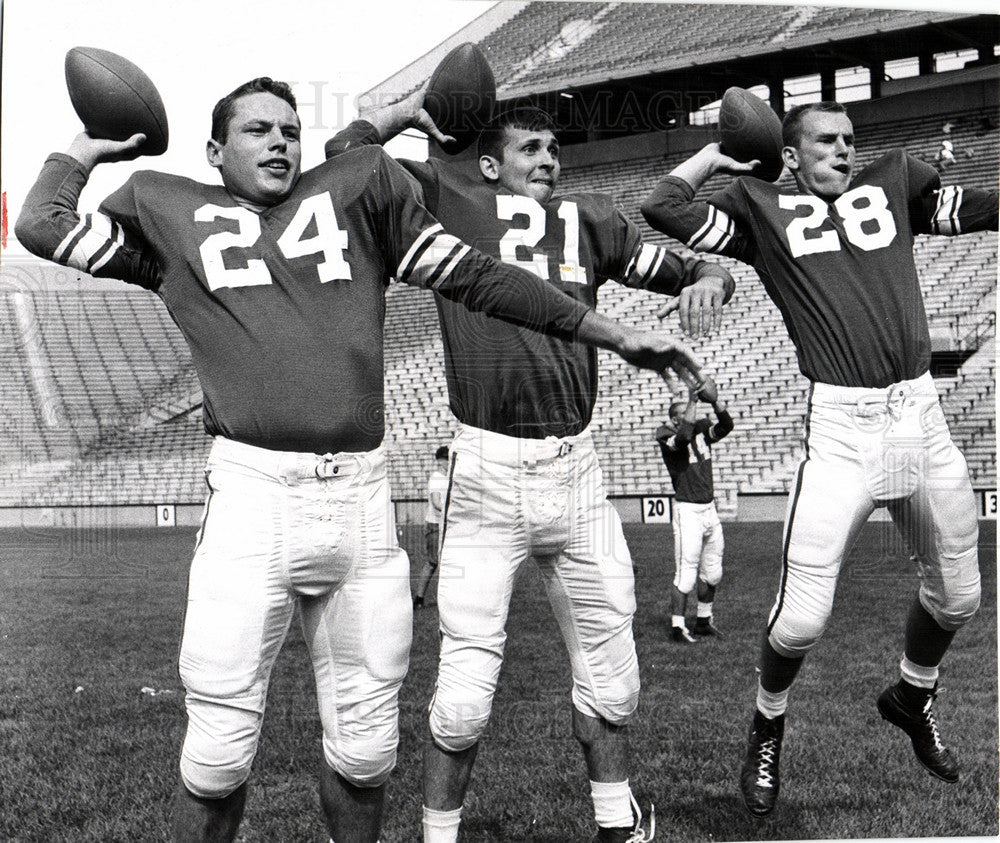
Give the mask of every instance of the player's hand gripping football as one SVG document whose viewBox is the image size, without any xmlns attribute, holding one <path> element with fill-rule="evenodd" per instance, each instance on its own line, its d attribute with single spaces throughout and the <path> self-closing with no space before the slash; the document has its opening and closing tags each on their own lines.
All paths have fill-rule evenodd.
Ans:
<svg viewBox="0 0 1000 843">
<path fill-rule="evenodd" d="M 146 139 L 146 134 L 138 133 L 123 141 L 95 138 L 85 131 L 76 136 L 67 151 L 68 155 L 78 161 L 89 173 L 97 164 L 133 160 L 141 155 L 139 149 Z"/>
<path fill-rule="evenodd" d="M 730 285 L 734 283 L 726 270 L 720 266 L 715 266 L 711 274 L 704 274 L 697 282 L 682 289 L 680 295 L 672 298 L 657 312 L 657 318 L 662 320 L 672 313 L 677 312 L 681 329 L 685 334 L 693 339 L 711 335 L 721 327 L 724 306 L 727 296 L 727 278 Z"/>
<path fill-rule="evenodd" d="M 397 102 L 377 108 L 360 108 L 359 117 L 371 123 L 376 127 L 383 142 L 395 136 L 408 127 L 416 128 L 443 145 L 455 140 L 452 136 L 443 134 L 424 107 L 427 83 Z"/>
<path fill-rule="evenodd" d="M 698 390 L 697 395 L 698 399 L 703 402 L 714 405 L 718 402 L 718 391 L 717 386 L 713 379 L 709 376 L 705 376 L 702 387 Z"/>
<path fill-rule="evenodd" d="M 705 157 L 706 161 L 710 164 L 712 173 L 722 172 L 737 175 L 751 174 L 756 167 L 760 165 L 760 159 L 756 159 L 746 162 L 739 161 L 723 153 L 720 142 L 714 142 L 705 146 L 697 155 Z"/>
</svg>

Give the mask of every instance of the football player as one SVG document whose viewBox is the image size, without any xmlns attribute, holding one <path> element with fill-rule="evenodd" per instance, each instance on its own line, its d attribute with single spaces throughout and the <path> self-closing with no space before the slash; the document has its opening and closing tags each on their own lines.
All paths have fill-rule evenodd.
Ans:
<svg viewBox="0 0 1000 843">
<path fill-rule="evenodd" d="M 447 473 L 449 457 L 448 446 L 440 446 L 435 453 L 435 467 L 428 481 L 428 497 L 425 515 L 425 548 L 426 559 L 421 571 L 413 601 L 414 608 L 422 608 L 430 580 L 438 566 L 439 543 L 439 535 L 448 483 Z"/>
<path fill-rule="evenodd" d="M 781 313 L 797 353 L 800 370 L 812 382 L 806 421 L 805 457 L 798 469 L 787 512 L 780 584 L 762 647 L 757 702 L 741 776 L 742 795 L 750 812 L 761 816 L 773 810 L 779 791 L 779 758 L 789 691 L 806 654 L 823 633 L 831 611 L 839 568 L 863 524 L 877 507 L 885 507 L 915 555 L 921 583 L 907 619 L 899 682 L 886 688 L 876 702 L 881 715 L 909 735 L 917 758 L 930 772 L 949 783 L 959 779 L 959 765 L 941 737 L 933 706 L 940 664 L 954 635 L 976 612 L 980 597 L 976 507 L 965 460 L 952 442 L 929 370 L 929 332 L 913 255 L 915 233 L 951 235 L 997 229 L 997 191 L 940 185 L 936 169 L 900 149 L 890 151 L 855 175 L 855 132 L 843 106 L 832 101 L 793 107 L 783 120 L 783 161 L 796 180 L 792 189 L 741 176 L 702 202 L 694 194 L 714 173 L 750 174 L 755 163 L 742 164 L 721 153 L 719 144 L 709 144 L 665 177 L 642 206 L 649 224 L 696 249 L 728 255 L 753 266 Z"/>
<path fill-rule="evenodd" d="M 691 392 L 687 402 L 675 402 L 669 409 L 669 422 L 658 427 L 655 436 L 671 478 L 674 491 L 673 520 L 675 571 L 671 601 L 672 610 L 671 633 L 674 641 L 683 644 L 697 643 L 695 636 L 722 636 L 713 621 L 713 602 L 723 571 L 724 534 L 715 504 L 711 447 L 729 434 L 734 428 L 733 420 L 711 379 L 707 379 L 701 395 Z M 688 596 L 695 587 L 697 596 L 696 622 L 689 631 L 685 619 Z M 711 404 L 717 419 L 714 425 L 708 417 L 696 418 L 699 397 Z"/>
<path fill-rule="evenodd" d="M 438 601 L 442 638 L 438 678 L 430 709 L 431 741 L 426 745 L 424 777 L 424 839 L 429 843 L 457 840 L 462 807 L 480 738 L 488 723 L 504 652 L 506 621 L 516 572 L 529 555 L 536 559 L 569 653 L 573 675 L 573 732 L 583 747 L 600 841 L 645 840 L 628 778 L 627 724 L 638 704 L 639 676 L 632 631 L 635 604 L 632 565 L 616 509 L 608 502 L 589 429 L 597 388 L 597 355 L 578 343 L 546 339 L 437 299 L 451 409 L 461 424 L 451 450 L 448 496 L 442 528 Z M 595 305 L 598 288 L 608 279 L 665 295 L 678 295 L 686 323 L 695 334 L 713 329 L 734 281 L 722 267 L 679 257 L 663 247 L 642 243 L 638 230 L 605 195 L 573 194 L 553 198 L 560 172 L 559 147 L 550 116 L 536 108 L 519 108 L 502 114 L 481 133 L 477 160 L 402 161 L 447 231 L 469 240 L 506 263 L 522 267 L 589 306 Z M 362 144 L 384 142 L 417 117 L 408 108 L 389 108 L 366 115 L 327 143 L 328 155 Z"/>
<path fill-rule="evenodd" d="M 409 176 L 378 148 L 364 149 L 302 172 L 296 102 L 288 85 L 260 77 L 234 90 L 215 105 L 206 159 L 221 175 L 221 187 L 150 171 L 136 172 L 92 214 L 77 214 L 78 197 L 94 165 L 135 156 L 142 134 L 120 143 L 79 135 L 66 153 L 48 157 L 15 228 L 20 242 L 37 255 L 94 275 L 120 278 L 157 292 L 184 334 L 204 393 L 204 424 L 214 439 L 206 474 L 209 492 L 191 571 L 180 661 L 188 718 L 174 818 L 176 840 L 231 840 L 236 835 L 261 726 L 270 672 L 297 604 L 314 666 L 323 732 L 321 799 L 330 835 L 338 842 L 377 840 L 387 778 L 396 760 L 397 693 L 407 669 L 412 617 L 407 558 L 396 542 L 382 441 L 384 294 L 389 278 L 434 289 L 470 308 L 618 349 L 634 361 L 655 367 L 687 358 L 663 335 L 640 335 L 599 316 L 534 276 L 480 255 L 444 232 L 418 201 Z"/>
</svg>

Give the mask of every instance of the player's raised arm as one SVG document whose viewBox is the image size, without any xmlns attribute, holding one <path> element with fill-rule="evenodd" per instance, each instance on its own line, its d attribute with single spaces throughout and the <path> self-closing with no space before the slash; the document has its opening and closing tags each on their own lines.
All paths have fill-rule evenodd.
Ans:
<svg viewBox="0 0 1000 843">
<path fill-rule="evenodd" d="M 437 126 L 424 106 L 427 84 L 403 98 L 387 105 L 360 108 L 358 118 L 325 143 L 325 154 L 328 159 L 360 146 L 384 144 L 408 128 L 415 128 L 442 145 L 456 140 L 451 136 L 444 134 Z"/>
<path fill-rule="evenodd" d="M 45 162 L 37 180 L 29 192 L 15 226 L 15 234 L 22 245 L 34 255 L 98 277 L 116 278 L 154 290 L 159 284 L 159 272 L 151 253 L 142 242 L 124 228 L 117 219 L 102 213 L 78 214 L 77 207 L 80 195 L 93 168 L 101 163 L 134 159 L 145 137 L 139 133 L 122 142 L 92 138 L 85 132 L 74 139 L 66 154 L 53 154 Z"/>
<path fill-rule="evenodd" d="M 648 224 L 653 228 L 679 240 L 693 250 L 723 254 L 748 263 L 753 261 L 753 240 L 742 231 L 740 217 L 736 215 L 740 202 L 739 182 L 713 196 L 711 202 L 695 201 L 695 192 L 717 172 L 748 173 L 758 162 L 741 163 L 721 152 L 718 143 L 711 143 L 679 165 L 660 181 L 641 206 L 641 211 Z"/>
<path fill-rule="evenodd" d="M 720 398 L 715 381 L 710 377 L 706 377 L 704 385 L 697 396 L 700 400 L 711 405 L 717 418 L 716 423 L 706 432 L 706 440 L 712 444 L 724 438 L 734 429 L 734 421 L 728 411 L 725 401 Z"/>
</svg>

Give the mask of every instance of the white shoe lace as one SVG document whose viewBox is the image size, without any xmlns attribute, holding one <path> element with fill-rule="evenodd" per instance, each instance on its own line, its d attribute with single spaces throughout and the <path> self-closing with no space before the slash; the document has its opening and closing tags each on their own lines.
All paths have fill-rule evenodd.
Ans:
<svg viewBox="0 0 1000 843">
<path fill-rule="evenodd" d="M 930 730 L 932 739 L 936 749 L 942 753 L 945 749 L 941 740 L 935 716 L 932 708 L 934 696 L 930 696 L 925 704 L 922 712 L 927 726 Z"/>
<path fill-rule="evenodd" d="M 758 773 L 756 782 L 756 786 L 760 787 L 769 788 L 773 786 L 773 769 L 775 753 L 777 746 L 777 741 L 773 738 L 769 738 L 761 743 L 758 750 Z"/>
<path fill-rule="evenodd" d="M 636 822 L 632 833 L 625 843 L 647 843 L 654 839 L 656 826 L 655 819 L 655 807 L 651 802 L 650 809 L 650 820 L 648 836 L 646 830 L 641 827 L 643 816 L 638 803 L 631 791 L 630 796 L 631 805 L 636 817 Z"/>
</svg>

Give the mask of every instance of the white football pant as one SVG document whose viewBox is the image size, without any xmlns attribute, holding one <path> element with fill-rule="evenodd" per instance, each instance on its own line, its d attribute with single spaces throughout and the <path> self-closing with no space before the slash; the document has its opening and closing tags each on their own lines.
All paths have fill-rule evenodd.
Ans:
<svg viewBox="0 0 1000 843">
<path fill-rule="evenodd" d="M 814 383 L 806 423 L 806 456 L 799 468 L 786 519 L 782 579 L 769 621 L 769 641 L 778 653 L 791 657 L 804 655 L 822 635 L 830 614 L 841 564 L 875 507 L 886 506 L 898 530 L 917 561 L 921 603 L 942 628 L 955 631 L 972 617 L 980 602 L 977 511 L 965 459 L 952 442 L 932 378 L 929 374 L 885 389 L 846 388 Z"/>
<path fill-rule="evenodd" d="M 714 502 L 704 503 L 695 503 L 673 500 L 673 525 L 675 560 L 675 574 L 673 584 L 682 594 L 689 594 L 694 588 L 699 577 L 713 587 L 721 582 L 724 541 L 722 525 Z"/>
<path fill-rule="evenodd" d="M 271 451 L 217 437 L 205 473 L 210 491 L 191 571 L 179 670 L 187 692 L 188 727 L 182 752 L 181 773 L 187 787 L 194 795 L 212 799 L 227 795 L 247 779 L 257 745 L 271 670 L 297 605 L 315 676 L 326 763 L 358 787 L 384 783 L 395 763 L 398 738 L 397 693 L 407 670 L 412 621 L 408 557 L 398 545 L 383 450 L 327 456 Z"/>
<path fill-rule="evenodd" d="M 573 678 L 572 701 L 579 712 L 623 725 L 636 709 L 640 677 L 631 629 L 635 605 L 632 565 L 617 512 L 607 500 L 590 433 L 559 439 L 534 440 L 520 439 L 463 426 L 452 445 L 452 467 L 442 530 L 438 599 L 442 638 L 439 673 L 430 712 L 430 729 L 437 744 L 450 751 L 464 750 L 479 740 L 487 725 L 503 657 L 507 614 L 518 568 L 530 555 L 535 557 L 570 656 Z"/>
</svg>

